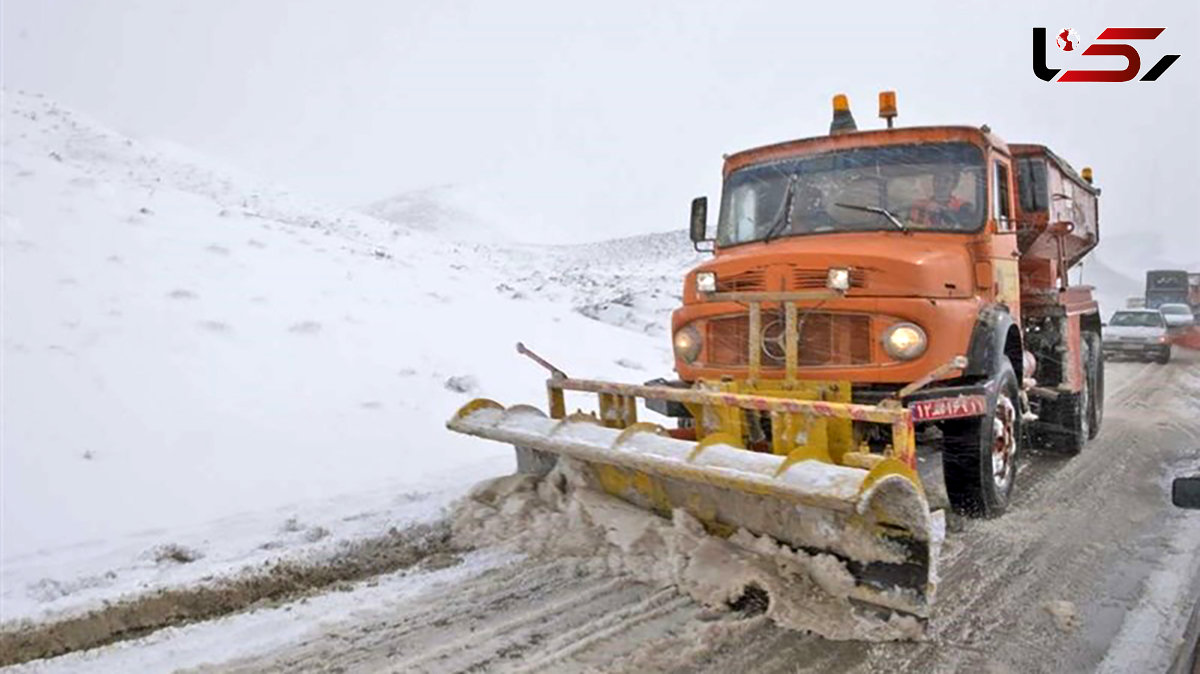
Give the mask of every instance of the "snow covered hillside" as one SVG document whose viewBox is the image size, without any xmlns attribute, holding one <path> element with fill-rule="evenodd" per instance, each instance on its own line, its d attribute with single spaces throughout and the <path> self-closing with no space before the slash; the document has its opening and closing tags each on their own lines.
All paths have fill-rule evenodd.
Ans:
<svg viewBox="0 0 1200 674">
<path fill-rule="evenodd" d="M 1098 251 L 1109 267 L 1135 281 L 1140 290 L 1144 291 L 1145 271 L 1156 269 L 1179 269 L 1200 270 L 1200 251 L 1196 247 L 1194 237 L 1178 239 L 1152 231 L 1139 231 L 1135 233 L 1110 235 L 1104 234 L 1102 229 L 1102 239 Z M 1100 207 L 1103 213 L 1103 198 Z"/>
<path fill-rule="evenodd" d="M 523 341 L 572 374 L 640 381 L 671 372 L 666 323 L 684 270 L 697 259 L 685 237 L 666 235 L 577 247 L 503 246 L 456 242 L 420 222 L 408 226 L 322 205 L 199 164 L 185 153 L 121 136 L 40 96 L 5 91 L 3 104 L 2 323 L 2 547 L 4 620 L 103 598 L 135 586 L 168 582 L 424 517 L 478 479 L 511 469 L 510 449 L 448 433 L 442 424 L 460 405 L 477 396 L 542 404 L 544 371 L 514 353 L 513 343 Z M 202 562 L 181 567 L 160 551 L 181 545 Z"/>
<path fill-rule="evenodd" d="M 465 203 L 462 190 L 451 185 L 442 185 L 406 192 L 369 204 L 362 209 L 367 215 L 408 228 L 475 241 L 496 241 L 506 238 L 503 233 L 496 230 L 475 213 L 473 207 Z"/>
<path fill-rule="evenodd" d="M 1082 268 L 1078 268 L 1071 273 L 1071 283 L 1081 282 L 1094 287 L 1093 293 L 1100 305 L 1101 314 L 1106 320 L 1114 311 L 1125 308 L 1127 299 L 1134 296 L 1141 297 L 1144 293 L 1144 282 L 1120 271 L 1106 263 L 1109 247 L 1102 242 L 1101 246 L 1102 250 L 1088 256 L 1082 264 Z M 1144 273 L 1138 278 L 1144 278 Z"/>
<path fill-rule="evenodd" d="M 1159 235 L 1146 233 L 1134 235 L 1103 236 L 1096 252 L 1084 259 L 1081 269 L 1073 270 L 1071 277 L 1073 282 L 1081 281 L 1095 287 L 1095 295 L 1100 302 L 1102 315 L 1107 319 L 1114 311 L 1126 307 L 1127 298 L 1144 296 L 1146 271 L 1157 269 L 1173 269 L 1200 270 L 1200 260 L 1191 241 L 1182 242 L 1165 240 Z"/>
</svg>

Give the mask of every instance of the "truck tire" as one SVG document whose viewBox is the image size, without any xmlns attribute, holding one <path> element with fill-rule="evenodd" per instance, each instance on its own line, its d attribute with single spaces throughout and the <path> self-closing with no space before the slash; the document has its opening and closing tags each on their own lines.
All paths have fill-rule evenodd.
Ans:
<svg viewBox="0 0 1200 674">
<path fill-rule="evenodd" d="M 1171 348 L 1169 345 L 1160 355 L 1154 358 L 1154 362 L 1160 364 L 1166 364 L 1170 362 L 1171 356 Z"/>
<path fill-rule="evenodd" d="M 989 397 L 987 414 L 982 417 L 950 421 L 943 424 L 943 468 L 946 490 L 951 504 L 956 511 L 969 516 L 989 518 L 1001 515 L 1008 507 L 1016 476 L 1016 465 L 1022 442 L 1022 433 L 1018 381 L 1010 363 L 1005 359 L 996 378 L 995 391 Z"/>
<path fill-rule="evenodd" d="M 1091 358 L 1091 387 L 1090 406 L 1091 412 L 1089 432 L 1089 439 L 1095 438 L 1099 433 L 1103 419 L 1104 407 L 1105 358 L 1102 347 L 1100 335 L 1095 333 L 1085 333 L 1084 338 L 1088 345 Z"/>
<path fill-rule="evenodd" d="M 1082 389 L 1076 394 L 1064 394 L 1056 406 L 1056 413 L 1049 421 L 1050 425 L 1043 434 L 1048 448 L 1057 453 L 1069 456 L 1079 455 L 1089 439 L 1095 435 L 1092 426 L 1094 403 L 1095 362 L 1093 359 L 1090 341 L 1085 338 L 1081 340 L 1081 360 L 1085 367 Z"/>
<path fill-rule="evenodd" d="M 517 473 L 533 475 L 544 477 L 553 469 L 557 461 L 557 457 L 553 454 L 532 448 L 518 446 L 514 446 L 517 464 Z"/>
</svg>

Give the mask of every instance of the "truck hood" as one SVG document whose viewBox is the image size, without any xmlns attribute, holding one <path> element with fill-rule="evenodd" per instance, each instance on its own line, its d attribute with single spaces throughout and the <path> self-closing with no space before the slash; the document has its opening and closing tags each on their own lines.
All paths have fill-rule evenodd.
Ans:
<svg viewBox="0 0 1200 674">
<path fill-rule="evenodd" d="M 824 288 L 828 269 L 840 267 L 850 268 L 852 285 L 848 296 L 964 298 L 974 295 L 974 265 L 963 234 L 875 232 L 801 236 L 777 239 L 768 243 L 753 243 L 722 249 L 716 259 L 694 270 L 716 272 L 719 291 L 774 291 Z"/>
</svg>

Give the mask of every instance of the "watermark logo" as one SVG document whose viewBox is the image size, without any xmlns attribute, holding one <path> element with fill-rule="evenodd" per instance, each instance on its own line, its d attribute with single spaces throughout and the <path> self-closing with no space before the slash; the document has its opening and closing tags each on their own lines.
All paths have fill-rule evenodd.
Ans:
<svg viewBox="0 0 1200 674">
<path fill-rule="evenodd" d="M 1107 28 L 1101 32 L 1094 43 L 1080 51 L 1082 45 L 1073 29 L 1065 28 L 1056 34 L 1056 44 L 1060 51 L 1078 53 L 1083 56 L 1122 56 L 1126 61 L 1126 68 L 1119 70 L 1068 70 L 1057 76 L 1061 69 L 1047 67 L 1047 28 L 1036 26 L 1033 30 L 1033 72 L 1039 78 L 1048 82 L 1128 82 L 1137 77 L 1141 71 L 1141 54 L 1129 41 L 1150 41 L 1158 37 L 1166 28 Z M 1181 55 L 1163 55 L 1155 64 L 1140 77 L 1140 81 L 1148 82 L 1157 80 Z"/>
<path fill-rule="evenodd" d="M 1079 43 L 1078 37 L 1073 28 L 1068 28 L 1061 31 L 1057 36 L 1056 43 L 1059 49 L 1067 52 L 1074 51 Z"/>
</svg>

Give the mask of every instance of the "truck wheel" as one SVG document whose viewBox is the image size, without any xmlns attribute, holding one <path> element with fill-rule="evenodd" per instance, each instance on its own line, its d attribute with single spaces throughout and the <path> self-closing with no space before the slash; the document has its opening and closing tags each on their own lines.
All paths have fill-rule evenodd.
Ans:
<svg viewBox="0 0 1200 674">
<path fill-rule="evenodd" d="M 1168 346 L 1159 356 L 1155 357 L 1154 362 L 1161 364 L 1168 364 L 1171 358 L 1171 348 Z"/>
<path fill-rule="evenodd" d="M 1084 339 L 1087 343 L 1091 357 L 1089 364 L 1091 389 L 1090 402 L 1090 422 L 1088 439 L 1092 439 L 1098 435 L 1103 418 L 1104 408 L 1104 393 L 1105 359 L 1099 335 L 1094 333 L 1085 333 Z"/>
<path fill-rule="evenodd" d="M 943 468 L 947 493 L 952 506 L 960 513 L 976 517 L 995 517 L 1001 515 L 1008 507 L 1016 475 L 1016 464 L 1022 439 L 1018 382 L 1010 363 L 1005 360 L 997 377 L 996 392 L 990 396 L 988 412 L 984 417 L 951 421 L 944 424 Z"/>
<path fill-rule="evenodd" d="M 556 465 L 557 457 L 553 454 L 532 448 L 518 446 L 514 446 L 517 463 L 517 473 L 535 475 L 543 477 L 549 473 Z"/>
<path fill-rule="evenodd" d="M 1077 394 L 1066 394 L 1059 400 L 1054 417 L 1048 420 L 1052 426 L 1046 430 L 1045 435 L 1050 449 L 1058 453 L 1070 456 L 1078 455 L 1083 449 L 1088 439 L 1094 436 L 1092 425 L 1093 416 L 1090 412 L 1093 408 L 1094 365 L 1089 340 L 1083 339 L 1081 343 L 1081 360 L 1085 368 L 1081 389 Z"/>
</svg>

